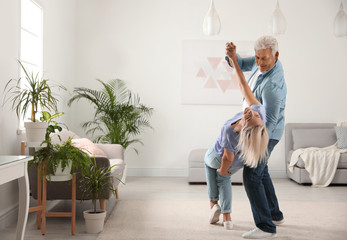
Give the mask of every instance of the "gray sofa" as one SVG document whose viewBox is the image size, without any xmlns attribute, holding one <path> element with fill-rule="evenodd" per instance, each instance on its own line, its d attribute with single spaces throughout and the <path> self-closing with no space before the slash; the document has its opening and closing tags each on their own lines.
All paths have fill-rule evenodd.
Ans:
<svg viewBox="0 0 347 240">
<path fill-rule="evenodd" d="M 293 173 L 288 170 L 288 166 L 290 162 L 293 151 L 300 148 L 315 147 L 325 147 L 333 145 L 337 140 L 335 131 L 334 127 L 337 125 L 333 123 L 288 123 L 285 127 L 285 163 L 287 176 L 298 183 L 303 184 L 308 184 L 312 183 L 309 177 L 309 173 L 305 169 L 304 163 L 301 158 L 295 166 Z M 342 153 L 338 164 L 336 173 L 331 183 L 334 184 L 347 184 L 347 153 Z"/>
<path fill-rule="evenodd" d="M 207 150 L 207 149 L 203 148 L 201 149 L 193 149 L 190 153 L 188 157 L 188 182 L 191 183 L 206 183 L 205 169 L 204 164 L 204 157 Z M 234 183 L 243 183 L 243 169 L 240 169 L 240 170 L 231 176 L 231 182 Z"/>
</svg>

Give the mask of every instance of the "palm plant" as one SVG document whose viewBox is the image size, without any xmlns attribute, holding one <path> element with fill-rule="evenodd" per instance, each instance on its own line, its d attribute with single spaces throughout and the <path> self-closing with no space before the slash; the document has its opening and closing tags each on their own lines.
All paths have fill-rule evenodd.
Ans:
<svg viewBox="0 0 347 240">
<path fill-rule="evenodd" d="M 136 94 L 134 95 L 131 91 L 127 89 L 125 82 L 119 79 L 113 79 L 106 83 L 101 80 L 97 79 L 102 85 L 104 87 L 100 90 L 95 90 L 87 88 L 75 88 L 73 97 L 69 100 L 68 104 L 70 107 L 72 103 L 81 99 L 85 99 L 91 103 L 96 109 L 93 120 L 83 123 L 82 127 L 87 130 L 87 134 L 95 135 L 95 133 L 100 133 L 96 137 L 95 142 L 118 144 L 122 145 L 125 150 L 130 145 L 136 143 L 144 144 L 139 138 L 135 138 L 146 128 L 152 128 L 150 124 L 149 119 L 153 112 L 153 108 L 148 107 L 140 103 L 140 97 Z M 138 152 L 136 148 L 133 149 Z"/>
<path fill-rule="evenodd" d="M 29 73 L 20 61 L 18 61 L 25 75 L 25 79 L 21 78 L 17 79 L 10 79 L 5 86 L 4 91 L 6 93 L 4 98 L 4 102 L 12 101 L 11 109 L 16 111 L 18 118 L 21 114 L 24 118 L 26 112 L 31 108 L 31 121 L 36 123 L 36 114 L 39 110 L 39 108 L 57 111 L 57 106 L 58 100 L 53 94 L 51 89 L 56 88 L 66 90 L 66 88 L 61 85 L 54 85 L 50 86 L 47 79 L 43 79 L 43 78 L 39 76 L 39 73 L 35 74 L 33 72 Z M 23 81 L 24 83 L 23 87 L 22 85 Z"/>
</svg>

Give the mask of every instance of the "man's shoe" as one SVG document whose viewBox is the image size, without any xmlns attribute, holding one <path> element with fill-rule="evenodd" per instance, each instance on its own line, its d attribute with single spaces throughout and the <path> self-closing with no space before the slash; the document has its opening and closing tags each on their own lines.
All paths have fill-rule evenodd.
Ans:
<svg viewBox="0 0 347 240">
<path fill-rule="evenodd" d="M 219 221 L 219 217 L 221 213 L 221 209 L 219 205 L 217 204 L 215 204 L 210 211 L 210 218 L 209 220 L 210 224 L 213 224 Z"/>
<path fill-rule="evenodd" d="M 283 219 L 281 220 L 277 220 L 279 221 L 273 220 L 271 221 L 277 226 L 281 225 L 286 221 Z"/>
<path fill-rule="evenodd" d="M 228 230 L 232 230 L 233 229 L 233 225 L 232 221 L 224 221 L 223 224 L 225 229 Z"/>
<path fill-rule="evenodd" d="M 248 232 L 243 234 L 242 237 L 248 239 L 257 239 L 270 238 L 274 238 L 276 237 L 276 233 L 273 233 L 265 232 L 258 228 L 256 228 Z"/>
</svg>

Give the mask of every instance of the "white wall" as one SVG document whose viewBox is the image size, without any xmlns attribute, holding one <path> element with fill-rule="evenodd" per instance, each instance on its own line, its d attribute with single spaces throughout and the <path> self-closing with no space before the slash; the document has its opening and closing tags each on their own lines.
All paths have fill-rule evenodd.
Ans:
<svg viewBox="0 0 347 240">
<path fill-rule="evenodd" d="M 17 76 L 18 72 L 18 68 L 16 60 L 18 59 L 19 51 L 19 33 L 20 17 L 19 12 L 20 8 L 19 1 L 6 1 L 0 0 L 0 29 L 2 37 L 1 36 L 0 53 L 0 100 L 1 104 L 0 111 L 0 155 L 19 154 L 20 146 L 20 137 L 16 135 L 17 124 L 17 117 L 13 114 L 7 114 L 10 110 L 9 105 L 2 106 L 3 102 L 3 90 L 7 81 L 12 78 Z M 0 186 L 0 229 L 6 226 L 6 222 L 1 220 L 7 218 L 15 213 L 16 213 L 18 197 L 18 184 L 14 181 Z"/>
<path fill-rule="evenodd" d="M 209 6 L 209 0 L 179 0 L 175 1 L 163 0 L 124 0 L 77 0 L 77 80 L 74 85 L 100 88 L 95 79 L 108 80 L 114 78 L 120 78 L 126 81 L 131 89 L 141 96 L 142 102 L 154 108 L 155 112 L 151 120 L 154 130 L 141 134 L 145 147 L 138 146 L 141 154 L 137 155 L 132 151 L 126 151 L 126 159 L 129 169 L 129 174 L 146 175 L 176 175 L 187 176 L 187 156 L 193 148 L 209 147 L 217 137 L 222 123 L 241 109 L 237 106 L 205 105 L 181 105 L 180 98 L 182 59 L 182 41 L 187 39 L 202 40 L 253 40 L 267 33 L 267 25 L 275 6 L 275 0 L 246 0 L 242 1 L 230 0 L 216 0 L 215 5 L 222 22 L 222 31 L 219 37 L 207 37 L 202 34 L 202 23 Z M 280 48 L 280 58 L 284 67 L 288 90 L 286 114 L 286 122 L 334 122 L 347 119 L 346 103 L 347 71 L 347 37 L 337 39 L 333 34 L 333 21 L 340 4 L 340 0 L 281 0 L 280 5 L 289 25 L 286 34 L 278 37 Z M 283 138 L 271 156 L 269 167 L 273 176 L 285 177 L 284 156 L 284 144 Z M 79 135 L 84 136 L 80 123 L 92 117 L 93 110 L 89 105 L 81 103 L 73 105 L 74 118 L 71 126 Z M 347 1 L 343 0 L 346 11 Z"/>
<path fill-rule="evenodd" d="M 75 24 L 76 2 L 68 0 L 51 1 L 47 0 L 37 0 L 44 7 L 44 67 L 45 77 L 51 80 L 69 87 L 76 77 L 75 65 L 76 57 Z M 0 29 L 1 33 L 0 46 L 0 103 L 0 155 L 20 155 L 20 141 L 24 140 L 25 136 L 17 134 L 18 121 L 15 113 L 10 110 L 10 102 L 2 107 L 3 99 L 3 90 L 7 81 L 12 78 L 18 78 L 19 72 L 19 67 L 17 61 L 20 54 L 20 0 L 0 0 Z M 0 186 L 0 230 L 16 220 L 16 214 L 18 203 L 18 185 L 16 180 Z M 62 100 L 60 106 L 61 111 L 69 110 L 64 106 L 67 98 L 66 94 L 61 94 Z M 63 122 L 67 121 L 69 115 L 65 114 Z"/>
</svg>

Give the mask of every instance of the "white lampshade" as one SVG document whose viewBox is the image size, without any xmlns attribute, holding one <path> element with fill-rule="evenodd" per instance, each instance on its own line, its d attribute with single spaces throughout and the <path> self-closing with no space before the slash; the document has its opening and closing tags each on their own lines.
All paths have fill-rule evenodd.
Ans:
<svg viewBox="0 0 347 240">
<path fill-rule="evenodd" d="M 287 24 L 286 25 L 286 20 L 279 6 L 279 1 L 277 0 L 276 3 L 276 8 L 271 17 L 269 25 L 270 32 L 275 35 L 285 34 L 283 33 L 285 33 Z"/>
<path fill-rule="evenodd" d="M 210 8 L 209 9 L 204 19 L 203 26 L 203 33 L 206 35 L 212 36 L 213 35 L 217 35 L 220 33 L 221 27 L 221 23 L 218 15 L 215 9 L 214 4 L 214 0 L 211 0 Z"/>
<path fill-rule="evenodd" d="M 338 13 L 337 14 L 334 21 L 334 33 L 336 37 L 340 37 L 347 36 L 347 15 L 344 9 L 342 2 L 341 2 Z"/>
</svg>

